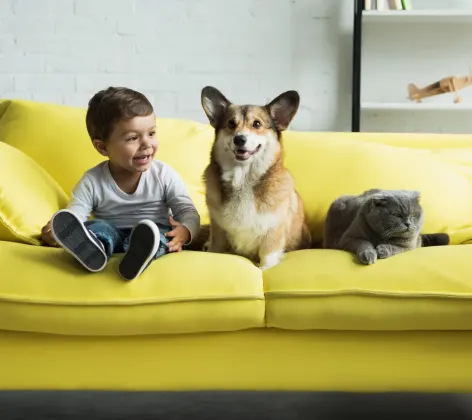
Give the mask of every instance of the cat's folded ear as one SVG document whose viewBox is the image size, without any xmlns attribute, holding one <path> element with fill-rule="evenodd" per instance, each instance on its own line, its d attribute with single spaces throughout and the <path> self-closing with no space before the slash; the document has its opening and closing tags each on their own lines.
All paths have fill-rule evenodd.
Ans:
<svg viewBox="0 0 472 420">
<path fill-rule="evenodd" d="M 410 195 L 412 199 L 415 199 L 419 201 L 421 198 L 421 193 L 419 191 L 413 190 L 408 192 L 410 193 Z"/>
<path fill-rule="evenodd" d="M 377 193 L 372 196 L 372 203 L 376 206 L 383 206 L 387 205 L 388 200 L 385 194 Z"/>
<path fill-rule="evenodd" d="M 373 197 L 372 200 L 374 205 L 377 206 L 383 206 L 387 205 L 387 199 L 383 197 Z"/>
</svg>

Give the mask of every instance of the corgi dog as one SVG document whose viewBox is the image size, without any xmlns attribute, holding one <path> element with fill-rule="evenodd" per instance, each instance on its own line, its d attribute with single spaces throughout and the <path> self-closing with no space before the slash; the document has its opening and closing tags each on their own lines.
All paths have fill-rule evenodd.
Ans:
<svg viewBox="0 0 472 420">
<path fill-rule="evenodd" d="M 305 219 L 303 203 L 295 188 L 294 180 L 284 165 L 282 141 L 282 132 L 286 129 L 298 110 L 300 99 L 297 91 L 286 91 L 264 106 L 232 104 L 217 88 L 206 86 L 201 93 L 201 101 L 203 109 L 211 125 L 215 130 L 215 137 L 211 151 L 210 162 L 205 171 L 203 177 L 206 189 L 206 202 L 209 210 L 210 222 L 210 234 L 204 250 L 219 253 L 232 253 L 246 257 L 259 265 L 262 270 L 278 265 L 285 252 L 311 247 L 311 237 Z"/>
</svg>

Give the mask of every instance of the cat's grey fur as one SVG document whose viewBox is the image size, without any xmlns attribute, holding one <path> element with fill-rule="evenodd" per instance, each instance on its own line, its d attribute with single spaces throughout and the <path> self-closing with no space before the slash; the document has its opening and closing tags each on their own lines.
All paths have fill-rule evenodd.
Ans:
<svg viewBox="0 0 472 420">
<path fill-rule="evenodd" d="M 424 246 L 445 245 L 449 244 L 449 236 L 445 234 L 436 234 L 420 235 L 424 222 L 424 213 L 420 203 L 420 193 L 416 191 L 402 190 L 389 190 L 371 189 L 358 196 L 341 196 L 332 203 L 328 211 L 325 223 L 323 248 L 345 250 L 356 254 L 361 264 L 373 264 L 378 259 L 387 258 L 399 253 Z"/>
</svg>

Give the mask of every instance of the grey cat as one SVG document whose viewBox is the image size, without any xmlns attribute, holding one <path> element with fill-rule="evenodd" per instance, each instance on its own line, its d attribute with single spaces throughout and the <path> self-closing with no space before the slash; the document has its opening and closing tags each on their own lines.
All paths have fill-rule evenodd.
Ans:
<svg viewBox="0 0 472 420">
<path fill-rule="evenodd" d="M 356 254 L 362 264 L 373 264 L 378 259 L 387 258 L 402 252 L 425 246 L 449 245 L 449 235 L 442 233 L 420 235 L 424 222 L 424 213 L 419 201 L 420 193 L 416 191 L 402 190 L 389 190 L 371 189 L 358 196 L 341 196 L 332 203 L 327 214 L 324 231 L 323 248 L 345 250 Z"/>
</svg>

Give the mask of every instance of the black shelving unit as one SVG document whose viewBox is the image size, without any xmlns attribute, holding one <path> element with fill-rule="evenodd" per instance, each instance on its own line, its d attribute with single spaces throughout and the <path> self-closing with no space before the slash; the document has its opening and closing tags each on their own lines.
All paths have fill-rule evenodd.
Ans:
<svg viewBox="0 0 472 420">
<path fill-rule="evenodd" d="M 364 5 L 364 0 L 354 0 L 354 14 L 353 37 L 353 54 L 352 77 L 352 106 L 351 129 L 352 132 L 360 132 L 361 103 L 361 59 L 362 37 L 362 17 Z"/>
</svg>

